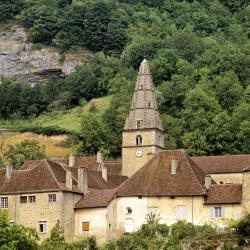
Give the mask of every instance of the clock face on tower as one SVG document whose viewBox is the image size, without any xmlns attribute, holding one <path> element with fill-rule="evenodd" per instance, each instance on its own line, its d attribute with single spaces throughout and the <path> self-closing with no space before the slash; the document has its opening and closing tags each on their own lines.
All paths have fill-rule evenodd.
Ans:
<svg viewBox="0 0 250 250">
<path fill-rule="evenodd" d="M 139 150 L 137 151 L 136 152 L 136 157 L 142 157 L 143 153 L 143 152 Z"/>
</svg>

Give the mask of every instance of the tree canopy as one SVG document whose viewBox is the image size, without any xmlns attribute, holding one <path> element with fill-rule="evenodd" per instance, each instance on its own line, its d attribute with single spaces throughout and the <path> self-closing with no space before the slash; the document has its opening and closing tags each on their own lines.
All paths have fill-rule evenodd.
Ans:
<svg viewBox="0 0 250 250">
<path fill-rule="evenodd" d="M 92 50 L 96 55 L 88 65 L 78 67 L 72 75 L 57 81 L 53 80 L 46 85 L 32 88 L 28 86 L 20 86 L 5 79 L 0 86 L 0 119 L 29 118 L 56 109 L 67 109 L 86 100 L 112 94 L 111 106 L 106 114 L 83 122 L 91 124 L 92 119 L 98 119 L 99 128 L 95 138 L 103 142 L 97 144 L 109 151 L 111 156 L 118 156 L 121 151 L 121 133 L 128 110 L 138 67 L 143 58 L 148 58 L 156 87 L 156 92 L 165 130 L 166 149 L 185 148 L 190 155 L 210 155 L 242 153 L 250 153 L 249 148 L 250 143 L 249 127 L 250 117 L 249 113 L 250 57 L 250 46 L 249 42 L 250 32 L 250 7 L 248 1 L 235 0 L 231 1 L 216 0 L 208 1 L 194 1 L 180 0 L 158 1 L 142 0 L 138 1 L 124 0 L 114 1 L 88 0 L 69 1 L 55 0 L 29 0 L 25 1 L 0 1 L 0 11 L 8 8 L 9 3 L 15 9 L 10 16 L 3 16 L 9 20 L 15 18 L 27 28 L 30 41 L 57 46 L 62 53 L 81 48 Z M 86 141 L 82 143 L 81 149 L 84 154 L 93 154 L 93 149 L 86 145 Z M 89 125 L 88 134 L 94 135 Z M 83 132 L 87 125 L 83 124 Z"/>
</svg>

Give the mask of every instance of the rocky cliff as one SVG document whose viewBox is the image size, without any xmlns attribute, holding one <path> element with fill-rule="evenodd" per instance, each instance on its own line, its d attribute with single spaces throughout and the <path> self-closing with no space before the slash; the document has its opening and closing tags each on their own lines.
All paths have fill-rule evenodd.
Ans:
<svg viewBox="0 0 250 250">
<path fill-rule="evenodd" d="M 10 31 L 0 32 L 0 76 L 6 76 L 19 83 L 27 83 L 31 85 L 48 81 L 49 79 L 61 77 L 69 74 L 73 72 L 78 64 L 85 64 L 93 58 L 93 54 L 88 51 L 84 50 L 78 53 L 72 54 L 66 54 L 63 58 L 55 48 L 50 47 L 38 49 L 37 47 L 27 41 L 27 35 L 23 27 L 19 26 L 13 26 Z"/>
</svg>

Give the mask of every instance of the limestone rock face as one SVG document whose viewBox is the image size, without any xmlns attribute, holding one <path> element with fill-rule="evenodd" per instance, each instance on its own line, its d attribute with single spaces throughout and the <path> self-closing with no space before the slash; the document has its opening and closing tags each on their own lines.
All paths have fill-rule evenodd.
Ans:
<svg viewBox="0 0 250 250">
<path fill-rule="evenodd" d="M 93 58 L 93 54 L 86 50 L 73 54 L 74 53 L 66 54 L 63 59 L 56 48 L 49 47 L 38 49 L 34 44 L 27 42 L 27 34 L 22 26 L 13 26 L 11 30 L 6 32 L 0 32 L 0 76 L 6 76 L 14 80 L 19 83 L 25 83 L 33 85 L 39 83 L 43 83 L 52 78 L 56 78 L 64 76 L 74 72 L 77 65 L 86 64 Z"/>
</svg>

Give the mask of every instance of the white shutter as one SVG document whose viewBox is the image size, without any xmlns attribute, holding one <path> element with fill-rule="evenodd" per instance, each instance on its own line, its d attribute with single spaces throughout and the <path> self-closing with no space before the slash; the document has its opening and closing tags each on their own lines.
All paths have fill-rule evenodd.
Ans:
<svg viewBox="0 0 250 250">
<path fill-rule="evenodd" d="M 225 218 L 225 208 L 223 206 L 221 209 L 221 217 L 224 218 Z"/>
<path fill-rule="evenodd" d="M 210 207 L 210 218 L 214 218 L 214 207 Z"/>
</svg>

